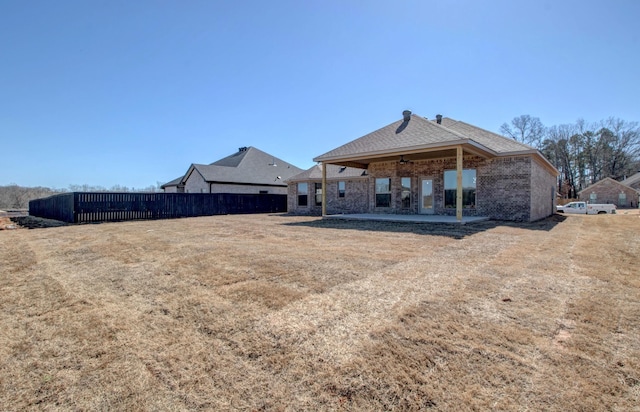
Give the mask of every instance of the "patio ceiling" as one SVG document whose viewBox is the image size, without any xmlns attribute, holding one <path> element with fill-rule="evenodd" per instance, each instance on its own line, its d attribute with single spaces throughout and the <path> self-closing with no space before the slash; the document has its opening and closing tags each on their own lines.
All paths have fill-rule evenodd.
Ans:
<svg viewBox="0 0 640 412">
<path fill-rule="evenodd" d="M 445 145 L 400 148 L 392 151 L 361 153 L 349 156 L 321 156 L 313 160 L 316 161 L 331 164 L 367 169 L 369 164 L 373 162 L 400 161 L 401 157 L 406 161 L 414 161 L 456 157 L 456 151 L 458 146 L 462 146 L 463 154 L 470 154 L 479 156 L 483 158 L 491 158 L 496 157 L 496 153 L 471 140 L 465 140 Z"/>
</svg>

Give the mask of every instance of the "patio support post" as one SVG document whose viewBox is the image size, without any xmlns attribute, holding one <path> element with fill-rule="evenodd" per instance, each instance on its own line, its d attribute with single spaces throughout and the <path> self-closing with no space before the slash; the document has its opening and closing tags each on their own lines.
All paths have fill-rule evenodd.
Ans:
<svg viewBox="0 0 640 412">
<path fill-rule="evenodd" d="M 326 172 L 327 166 L 326 168 L 326 163 L 322 162 L 321 164 L 322 170 L 322 192 L 321 197 L 322 195 L 322 217 L 326 216 L 326 192 L 327 194 L 326 185 Z"/>
<path fill-rule="evenodd" d="M 463 197 L 462 177 L 463 175 L 463 151 L 462 146 L 458 145 L 457 148 L 457 154 L 456 158 L 457 162 L 457 177 L 456 200 L 456 218 L 458 222 L 462 222 Z"/>
</svg>

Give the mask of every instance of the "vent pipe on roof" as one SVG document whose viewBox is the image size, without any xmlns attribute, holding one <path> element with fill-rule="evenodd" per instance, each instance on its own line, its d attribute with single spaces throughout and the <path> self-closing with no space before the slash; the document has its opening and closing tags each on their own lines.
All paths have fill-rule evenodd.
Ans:
<svg viewBox="0 0 640 412">
<path fill-rule="evenodd" d="M 436 120 L 437 124 L 441 124 L 442 119 L 442 115 L 438 114 L 436 116 Z"/>
<path fill-rule="evenodd" d="M 246 147 L 241 147 L 237 150 L 240 152 L 248 151 L 246 150 L 249 149 L 245 146 Z"/>
<path fill-rule="evenodd" d="M 408 110 L 404 110 L 402 114 L 403 114 L 403 120 L 405 121 L 409 121 L 411 116 L 412 112 Z"/>
</svg>

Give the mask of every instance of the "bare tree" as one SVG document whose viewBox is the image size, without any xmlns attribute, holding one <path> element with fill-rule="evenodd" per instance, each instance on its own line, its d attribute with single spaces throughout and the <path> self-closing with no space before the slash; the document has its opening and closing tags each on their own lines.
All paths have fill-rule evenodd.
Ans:
<svg viewBox="0 0 640 412">
<path fill-rule="evenodd" d="M 637 122 L 629 122 L 615 118 L 609 118 L 598 123 L 588 124 L 580 118 L 574 125 L 566 125 L 554 126 L 547 129 L 547 135 L 540 147 L 541 151 L 561 173 L 559 184 L 559 189 L 562 194 L 571 198 L 575 197 L 580 190 L 607 177 L 620 180 L 637 172 L 640 167 L 640 128 Z"/>
<path fill-rule="evenodd" d="M 581 183 L 588 185 L 595 183 L 603 178 L 603 161 L 604 153 L 606 148 L 604 142 L 596 131 L 600 128 L 597 124 L 589 125 L 582 119 L 578 119 L 576 123 L 577 131 L 582 138 L 582 161 L 585 168 Z"/>
<path fill-rule="evenodd" d="M 522 115 L 512 119 L 511 124 L 504 123 L 500 128 L 500 132 L 505 136 L 520 142 L 537 148 L 541 147 L 546 133 L 546 129 L 539 118 L 528 115 Z"/>
<path fill-rule="evenodd" d="M 621 119 L 611 117 L 605 120 L 600 123 L 601 127 L 597 132 L 604 148 L 603 153 L 603 167 L 606 177 L 610 177 L 616 179 L 622 179 L 625 175 L 633 173 L 640 153 L 640 128 L 637 122 L 628 122 Z"/>
<path fill-rule="evenodd" d="M 4 210 L 9 209 L 27 209 L 31 200 L 48 197 L 57 194 L 67 192 L 105 192 L 109 191 L 126 192 L 159 192 L 158 185 L 149 185 L 148 187 L 140 189 L 133 188 L 129 188 L 125 186 L 117 185 L 108 190 L 101 186 L 93 186 L 86 184 L 71 184 L 68 189 L 55 189 L 44 187 L 23 187 L 11 182 L 11 184 L 4 186 L 0 186 L 0 209 Z"/>
<path fill-rule="evenodd" d="M 569 198 L 575 198 L 579 189 L 578 159 L 580 152 L 580 147 L 581 141 L 574 125 L 566 124 L 564 125 L 549 127 L 547 137 L 541 145 L 541 151 L 556 167 L 561 172 L 560 176 L 559 187 L 560 193 Z"/>
<path fill-rule="evenodd" d="M 132 192 L 157 192 L 161 191 L 160 187 L 161 183 L 159 182 L 155 185 L 150 185 L 146 187 L 142 188 L 129 187 L 117 184 L 112 186 L 108 189 L 103 186 L 94 186 L 86 184 L 73 184 L 69 185 L 69 191 L 74 192 L 122 192 L 127 193 Z"/>
<path fill-rule="evenodd" d="M 531 117 L 527 113 L 511 119 L 511 125 L 504 123 L 500 127 L 500 131 L 504 136 L 509 137 L 520 142 L 536 148 L 537 149 L 541 147 L 545 136 L 546 129 L 538 117 Z"/>
<path fill-rule="evenodd" d="M 47 197 L 62 192 L 59 190 L 42 187 L 22 187 L 14 184 L 4 186 L 0 186 L 0 209 L 24 209 L 28 208 L 29 201 L 34 199 Z"/>
</svg>

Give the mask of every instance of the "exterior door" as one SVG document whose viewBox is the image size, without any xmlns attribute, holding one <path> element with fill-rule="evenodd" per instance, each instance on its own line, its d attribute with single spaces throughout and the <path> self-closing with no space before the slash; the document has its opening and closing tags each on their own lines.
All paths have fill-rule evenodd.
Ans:
<svg viewBox="0 0 640 412">
<path fill-rule="evenodd" d="M 420 209 L 419 212 L 422 214 L 434 214 L 434 208 L 433 183 L 433 179 L 422 179 L 421 182 L 420 205 Z"/>
</svg>

